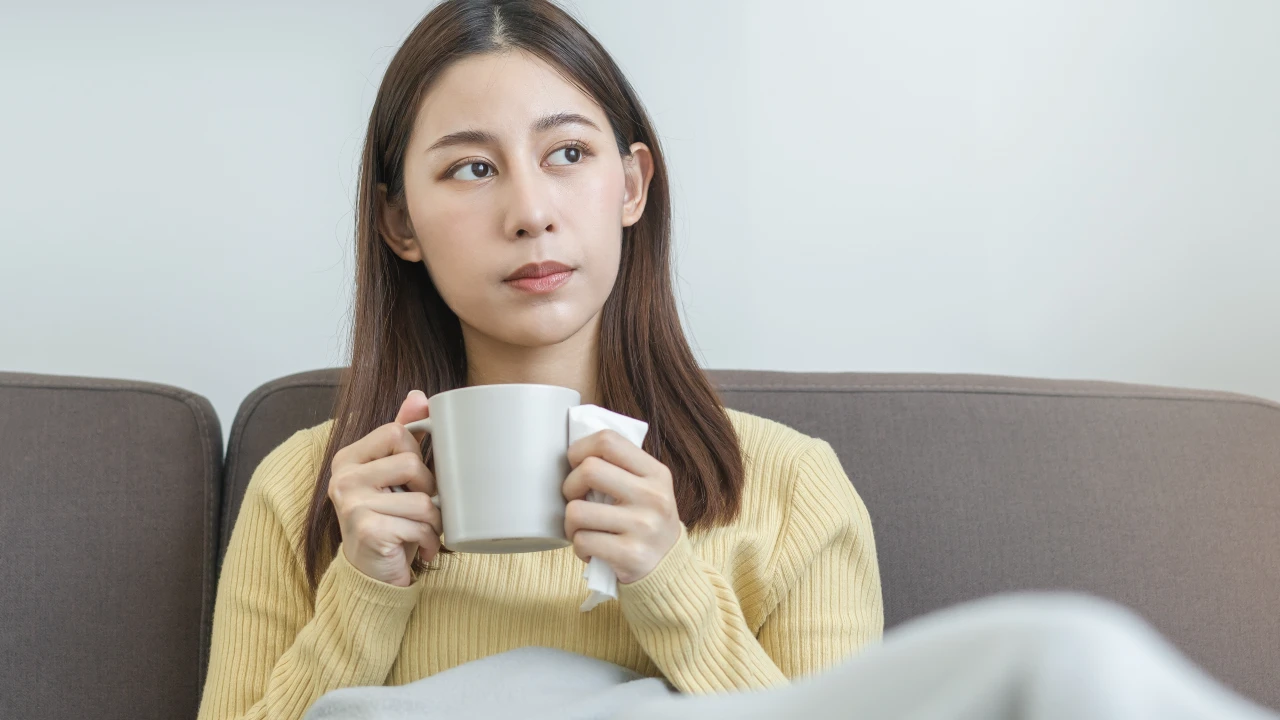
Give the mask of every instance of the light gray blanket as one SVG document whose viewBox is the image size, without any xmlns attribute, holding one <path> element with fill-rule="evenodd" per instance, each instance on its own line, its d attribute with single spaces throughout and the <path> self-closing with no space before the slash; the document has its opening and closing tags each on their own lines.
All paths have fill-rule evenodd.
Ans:
<svg viewBox="0 0 1280 720">
<path fill-rule="evenodd" d="M 642 677 L 626 668 L 593 658 L 551 648 L 526 647 L 474 661 L 402 686 L 341 688 L 325 694 L 310 709 L 303 720 L 494 720 L 518 717 L 524 720 L 604 720 L 640 703 L 674 694 L 672 689 L 660 679 Z"/>
<path fill-rule="evenodd" d="M 321 696 L 304 720 L 433 720 L 518 718 L 522 720 L 732 720 L 904 718 L 938 720 L 1280 720 L 1280 716 L 1240 696 L 1200 669 L 1136 614 L 1112 603 L 1073 594 L 1021 594 L 975 601 L 920 617 L 894 628 L 878 646 L 869 647 L 834 668 L 767 690 L 700 695 L 675 693 L 659 679 L 644 679 L 616 665 L 558 650 L 530 647 L 475 661 L 401 687 L 341 689 Z"/>
</svg>

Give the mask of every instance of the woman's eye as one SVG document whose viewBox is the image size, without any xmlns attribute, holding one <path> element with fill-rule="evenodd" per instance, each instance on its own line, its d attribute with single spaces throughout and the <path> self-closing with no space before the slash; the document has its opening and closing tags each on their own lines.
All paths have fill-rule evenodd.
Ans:
<svg viewBox="0 0 1280 720">
<path fill-rule="evenodd" d="M 552 154 L 552 158 L 563 155 L 567 162 L 553 162 L 550 164 L 557 165 L 575 164 L 581 161 L 583 154 L 582 149 L 576 146 L 569 146 L 559 149 Z"/>
<path fill-rule="evenodd" d="M 466 180 L 471 180 L 482 179 L 493 174 L 493 167 L 487 163 L 478 161 L 469 163 L 459 167 L 452 175 L 453 179 Z M 469 173 L 470 177 L 465 176 Z"/>
</svg>

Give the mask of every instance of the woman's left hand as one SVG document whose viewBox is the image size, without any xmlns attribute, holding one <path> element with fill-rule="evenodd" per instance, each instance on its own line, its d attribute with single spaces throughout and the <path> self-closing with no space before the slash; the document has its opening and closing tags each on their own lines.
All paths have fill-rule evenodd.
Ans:
<svg viewBox="0 0 1280 720">
<path fill-rule="evenodd" d="M 567 501 L 565 535 L 572 540 L 576 555 L 584 561 L 597 556 L 612 567 L 620 584 L 636 582 L 649 574 L 680 538 L 681 522 L 674 497 L 671 473 L 665 465 L 614 431 L 605 429 L 577 441 L 568 448 L 568 458 L 572 469 L 561 488 Z M 617 504 L 586 501 L 585 497 L 590 489 L 612 496 Z"/>
</svg>

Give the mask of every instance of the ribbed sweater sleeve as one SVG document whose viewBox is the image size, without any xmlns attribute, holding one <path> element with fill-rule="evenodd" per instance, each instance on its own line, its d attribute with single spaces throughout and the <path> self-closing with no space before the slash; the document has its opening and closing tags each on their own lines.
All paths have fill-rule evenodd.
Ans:
<svg viewBox="0 0 1280 720">
<path fill-rule="evenodd" d="M 215 607 L 209 669 L 197 720 L 301 718 L 316 699 L 329 690 L 343 687 L 383 684 L 398 653 L 408 619 L 420 596 L 425 575 L 408 587 L 399 587 L 367 577 L 347 562 L 341 546 L 321 578 L 313 600 L 298 549 L 309 496 L 288 489 L 309 486 L 295 482 L 299 476 L 313 477 L 316 470 L 310 431 L 301 430 L 267 456 L 251 478 L 224 558 Z"/>
<path fill-rule="evenodd" d="M 623 613 L 642 647 L 671 683 L 682 692 L 705 693 L 766 687 L 780 684 L 840 662 L 864 644 L 880 639 L 883 629 L 883 609 L 875 548 L 869 516 L 828 442 L 813 439 L 800 458 L 784 514 L 784 529 L 771 561 L 770 584 L 766 591 L 773 609 L 756 635 L 751 633 L 732 585 L 715 569 L 696 555 L 686 532 L 651 573 L 638 581 L 618 587 Z"/>
<path fill-rule="evenodd" d="M 758 637 L 762 646 L 789 678 L 799 678 L 835 665 L 870 643 L 879 642 L 883 635 L 884 615 L 879 568 L 870 515 L 844 471 L 836 454 L 827 441 L 815 440 L 799 463 L 799 480 L 794 486 L 784 538 L 777 552 L 774 574 L 779 603 L 763 624 Z"/>
</svg>

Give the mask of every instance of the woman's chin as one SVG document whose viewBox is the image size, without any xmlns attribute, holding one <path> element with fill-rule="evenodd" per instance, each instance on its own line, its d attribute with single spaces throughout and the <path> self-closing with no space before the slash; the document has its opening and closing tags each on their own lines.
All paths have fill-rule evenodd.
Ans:
<svg viewBox="0 0 1280 720">
<path fill-rule="evenodd" d="M 518 315 L 507 319 L 500 331 L 492 333 L 492 337 L 510 345 L 533 348 L 557 345 L 573 337 L 584 327 L 585 323 L 572 318 L 544 313 L 526 313 L 523 322 Z"/>
</svg>

